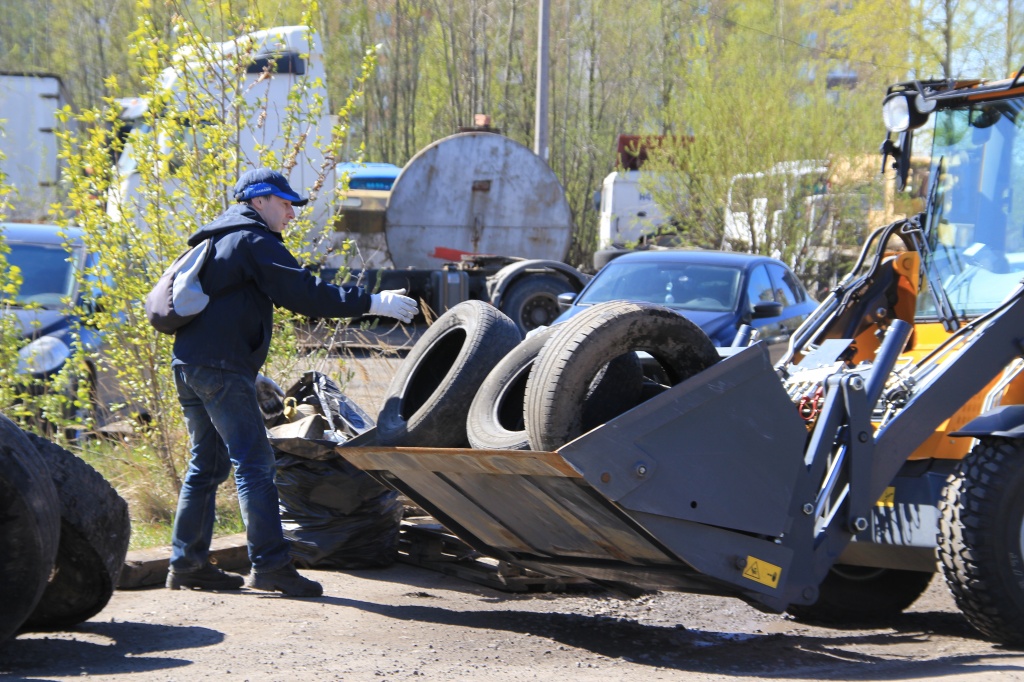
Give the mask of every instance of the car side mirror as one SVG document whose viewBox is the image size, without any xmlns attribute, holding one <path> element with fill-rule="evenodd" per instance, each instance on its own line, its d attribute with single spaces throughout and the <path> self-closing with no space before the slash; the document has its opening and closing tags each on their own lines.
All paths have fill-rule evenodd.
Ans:
<svg viewBox="0 0 1024 682">
<path fill-rule="evenodd" d="M 574 302 L 577 297 L 577 293 L 573 292 L 565 292 L 557 296 L 557 302 L 560 312 L 565 312 Z"/>
<path fill-rule="evenodd" d="M 783 304 L 776 301 L 762 301 L 755 304 L 753 308 L 753 319 L 761 319 L 781 316 L 783 309 Z"/>
</svg>

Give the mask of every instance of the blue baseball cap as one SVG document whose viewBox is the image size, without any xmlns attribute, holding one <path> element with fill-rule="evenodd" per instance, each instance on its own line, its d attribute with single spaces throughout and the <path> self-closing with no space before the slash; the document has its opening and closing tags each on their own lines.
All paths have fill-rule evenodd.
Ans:
<svg viewBox="0 0 1024 682">
<path fill-rule="evenodd" d="M 267 168 L 259 168 L 245 172 L 239 179 L 235 187 L 235 199 L 239 202 L 245 202 L 259 196 L 276 195 L 291 202 L 295 206 L 303 206 L 308 203 L 308 197 L 302 197 L 290 187 L 285 177 L 280 173 Z"/>
</svg>

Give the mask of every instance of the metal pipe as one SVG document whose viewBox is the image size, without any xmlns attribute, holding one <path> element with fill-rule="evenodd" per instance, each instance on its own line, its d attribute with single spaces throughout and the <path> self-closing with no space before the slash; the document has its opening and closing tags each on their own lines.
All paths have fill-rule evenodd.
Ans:
<svg viewBox="0 0 1024 682">
<path fill-rule="evenodd" d="M 744 324 L 740 325 L 734 338 L 731 344 L 732 347 L 745 347 L 749 346 L 753 337 L 754 331 L 753 327 L 751 325 Z"/>
<path fill-rule="evenodd" d="M 870 373 L 867 378 L 865 392 L 869 409 L 872 409 L 879 399 L 898 358 L 903 351 L 913 329 L 912 325 L 898 318 L 891 323 L 879 348 Z"/>
<path fill-rule="evenodd" d="M 548 104 L 549 34 L 550 12 L 549 0 L 540 0 L 539 7 L 537 82 L 535 113 L 535 130 L 534 153 L 545 161 L 549 161 L 548 120 Z"/>
</svg>

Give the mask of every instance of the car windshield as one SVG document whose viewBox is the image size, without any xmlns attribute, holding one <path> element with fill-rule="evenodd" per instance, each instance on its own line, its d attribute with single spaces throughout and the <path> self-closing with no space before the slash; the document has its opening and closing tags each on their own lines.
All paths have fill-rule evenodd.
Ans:
<svg viewBox="0 0 1024 682">
<path fill-rule="evenodd" d="M 611 261 L 599 274 L 576 302 L 582 305 L 590 305 L 615 300 L 643 301 L 680 309 L 720 312 L 732 311 L 737 308 L 737 301 L 740 291 L 741 272 L 738 268 L 703 264 L 662 262 L 633 262 Z"/>
<path fill-rule="evenodd" d="M 18 242 L 7 242 L 10 250 L 6 257 L 9 266 L 19 268 L 22 281 L 16 300 L 17 305 L 36 304 L 47 307 L 55 307 L 61 305 L 63 299 L 74 296 L 76 286 L 75 269 L 72 261 L 75 260 L 62 245 L 41 244 Z"/>
<path fill-rule="evenodd" d="M 941 281 L 955 313 L 962 317 L 973 317 L 992 309 L 1019 285 L 1024 274 L 1024 138 L 1020 133 L 1024 117 L 1018 113 L 1019 100 L 975 105 L 969 108 L 942 111 L 935 115 L 934 129 L 924 131 L 934 137 L 928 177 L 931 197 L 928 217 L 930 262 L 924 263 L 929 275 Z M 936 317 L 934 296 L 918 296 L 918 318 Z"/>
</svg>

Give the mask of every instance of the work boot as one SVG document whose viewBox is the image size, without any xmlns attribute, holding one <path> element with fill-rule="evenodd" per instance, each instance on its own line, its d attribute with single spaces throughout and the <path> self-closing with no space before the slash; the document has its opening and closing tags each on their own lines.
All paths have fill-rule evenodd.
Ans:
<svg viewBox="0 0 1024 682">
<path fill-rule="evenodd" d="M 176 571 L 172 568 L 167 572 L 166 587 L 170 589 L 193 589 L 217 591 L 222 590 L 238 590 L 244 585 L 244 578 L 240 575 L 224 571 L 208 563 L 196 571 Z"/>
<path fill-rule="evenodd" d="M 281 592 L 287 596 L 300 597 L 320 597 L 323 592 L 322 587 L 319 583 L 301 576 L 291 563 L 273 571 L 255 572 L 250 573 L 246 580 L 246 586 L 253 589 L 268 591 L 276 591 Z"/>
</svg>

